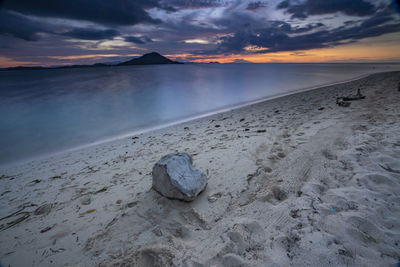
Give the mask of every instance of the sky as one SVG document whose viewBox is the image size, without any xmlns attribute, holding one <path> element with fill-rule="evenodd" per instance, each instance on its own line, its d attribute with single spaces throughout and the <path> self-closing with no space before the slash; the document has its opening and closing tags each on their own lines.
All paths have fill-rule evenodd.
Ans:
<svg viewBox="0 0 400 267">
<path fill-rule="evenodd" d="M 0 0 L 0 67 L 21 66 L 51 66 L 123 61 L 154 51 L 158 52 L 172 59 L 184 62 L 256 63 L 271 62 L 400 62 L 400 11 L 398 1 L 384 0 L 271 0 L 267 1 L 235 0 Z"/>
</svg>

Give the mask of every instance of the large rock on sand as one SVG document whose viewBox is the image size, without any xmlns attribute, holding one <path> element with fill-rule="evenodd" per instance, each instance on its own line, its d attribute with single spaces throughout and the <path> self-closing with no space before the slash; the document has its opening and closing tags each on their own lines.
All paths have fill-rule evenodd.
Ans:
<svg viewBox="0 0 400 267">
<path fill-rule="evenodd" d="M 162 195 L 168 198 L 189 201 L 193 201 L 205 188 L 207 184 L 207 179 L 206 175 L 192 166 L 193 162 L 192 157 L 186 153 L 179 152 L 181 153 L 174 153 L 164 156 L 154 165 L 152 173 L 153 181 L 153 188 Z"/>
</svg>

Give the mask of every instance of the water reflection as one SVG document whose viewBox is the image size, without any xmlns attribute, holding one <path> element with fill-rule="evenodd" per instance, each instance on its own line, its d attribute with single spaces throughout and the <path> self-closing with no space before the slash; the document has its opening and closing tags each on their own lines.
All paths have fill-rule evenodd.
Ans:
<svg viewBox="0 0 400 267">
<path fill-rule="evenodd" d="M 0 163 L 5 163 L 65 149 L 148 127 L 163 124 L 266 97 L 285 93 L 297 89 L 306 88 L 348 79 L 364 74 L 381 71 L 399 69 L 399 64 L 257 64 L 192 65 L 136 66 L 28 71 L 0 72 L 0 145 L 2 149 L 0 156 Z"/>
</svg>

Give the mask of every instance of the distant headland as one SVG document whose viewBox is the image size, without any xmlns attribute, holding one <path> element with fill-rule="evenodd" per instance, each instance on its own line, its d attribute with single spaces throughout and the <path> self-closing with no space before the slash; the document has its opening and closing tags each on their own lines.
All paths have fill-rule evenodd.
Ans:
<svg viewBox="0 0 400 267">
<path fill-rule="evenodd" d="M 0 71 L 23 70 L 29 70 L 52 69 L 56 69 L 77 68 L 100 67 L 113 67 L 118 66 L 141 65 L 148 65 L 171 64 L 184 64 L 184 63 L 171 60 L 167 58 L 156 52 L 145 54 L 140 57 L 136 58 L 117 64 L 113 65 L 102 63 L 97 63 L 90 65 L 76 65 L 64 66 L 54 67 L 32 66 L 25 67 L 23 66 L 4 68 L 0 69 Z"/>
<path fill-rule="evenodd" d="M 152 53 L 145 54 L 139 58 L 135 58 L 131 60 L 120 63 L 119 66 L 134 65 L 146 65 L 165 64 L 184 64 L 176 61 L 173 61 L 163 56 L 156 52 L 152 52 Z"/>
</svg>

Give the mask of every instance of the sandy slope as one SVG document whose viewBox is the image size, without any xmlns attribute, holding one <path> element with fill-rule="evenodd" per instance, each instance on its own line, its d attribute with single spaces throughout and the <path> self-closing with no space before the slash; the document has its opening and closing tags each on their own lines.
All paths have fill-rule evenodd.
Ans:
<svg viewBox="0 0 400 267">
<path fill-rule="evenodd" d="M 0 261 L 6 266 L 111 266 L 291 266 L 395 266 L 400 256 L 400 96 L 397 90 L 400 72 L 373 75 L 361 80 L 288 96 L 138 136 L 116 141 L 3 170 L 0 174 L 0 216 L 4 217 L 20 210 L 17 214 L 0 221 Z M 162 155 L 176 151 L 185 151 L 193 155 L 195 165 L 209 176 L 208 188 L 192 203 L 167 200 L 151 190 L 151 168 Z M 368 98 L 353 103 L 349 108 L 338 107 L 335 103 L 336 96 L 354 93 L 359 86 Z M 39 206 L 47 203 L 52 205 L 48 214 L 35 215 L 33 211 Z M 7 229 L 8 223 L 19 218 L 27 218 Z"/>
</svg>

